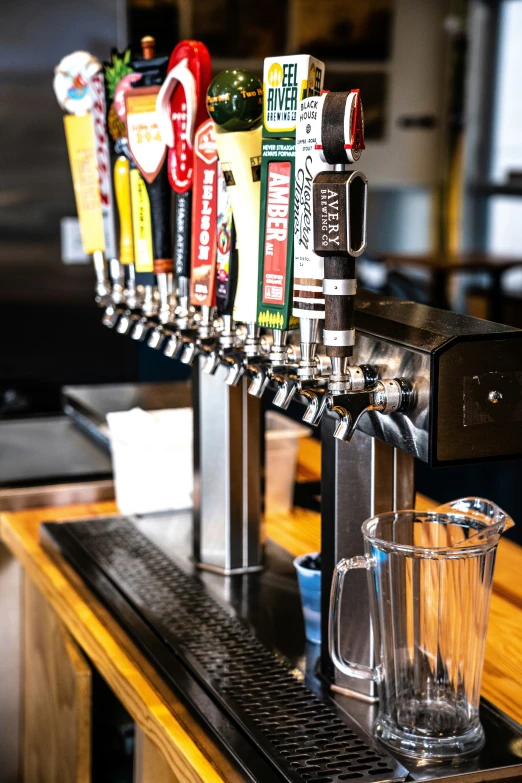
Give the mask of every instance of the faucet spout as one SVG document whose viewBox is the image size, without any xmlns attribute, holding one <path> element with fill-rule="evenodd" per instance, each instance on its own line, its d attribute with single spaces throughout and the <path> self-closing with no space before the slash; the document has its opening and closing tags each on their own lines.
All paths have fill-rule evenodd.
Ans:
<svg viewBox="0 0 522 783">
<path fill-rule="evenodd" d="M 351 440 L 356 429 L 363 415 L 372 411 L 378 411 L 382 414 L 386 415 L 398 412 L 404 412 L 410 409 L 414 403 L 414 392 L 411 383 L 403 378 L 378 381 L 370 387 L 362 390 L 350 391 L 337 395 L 329 392 L 327 396 L 327 407 L 339 416 L 339 423 L 334 432 L 334 437 L 347 442 Z"/>
<path fill-rule="evenodd" d="M 252 376 L 252 380 L 248 388 L 248 393 L 254 397 L 261 398 L 271 378 L 270 365 L 263 363 L 248 363 L 246 370 Z"/>
<path fill-rule="evenodd" d="M 272 376 L 272 379 L 279 387 L 273 400 L 273 404 L 284 410 L 288 409 L 288 408 L 298 389 L 298 385 L 299 379 L 297 375 L 293 374 L 287 374 L 283 375 L 277 373 Z"/>
<path fill-rule="evenodd" d="M 300 395 L 306 399 L 308 404 L 302 419 L 307 423 L 313 426 L 318 426 L 327 407 L 327 397 L 325 388 L 316 387 L 308 388 L 303 386 L 299 391 Z"/>
</svg>

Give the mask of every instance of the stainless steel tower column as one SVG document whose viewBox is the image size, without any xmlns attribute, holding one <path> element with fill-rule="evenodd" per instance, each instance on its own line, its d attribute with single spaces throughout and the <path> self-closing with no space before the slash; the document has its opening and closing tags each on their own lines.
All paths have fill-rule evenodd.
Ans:
<svg viewBox="0 0 522 783">
<path fill-rule="evenodd" d="M 262 508 L 264 477 L 264 418 L 262 401 L 248 394 L 247 389 L 251 379 L 243 378 L 236 387 L 226 384 L 227 369 L 221 364 L 213 375 L 201 371 L 206 357 L 199 356 L 194 368 L 193 380 L 194 434 L 194 557 L 199 567 L 225 574 L 232 574 L 261 569 L 262 565 Z"/>
</svg>

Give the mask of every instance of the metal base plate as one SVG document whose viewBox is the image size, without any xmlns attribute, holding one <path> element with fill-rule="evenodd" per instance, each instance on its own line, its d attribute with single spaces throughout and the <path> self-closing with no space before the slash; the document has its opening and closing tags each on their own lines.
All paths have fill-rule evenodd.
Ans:
<svg viewBox="0 0 522 783">
<path fill-rule="evenodd" d="M 186 555 L 190 541 L 190 514 L 167 516 L 101 519 L 42 526 L 43 540 L 47 546 L 60 551 L 113 612 L 175 692 L 185 700 L 250 780 L 281 780 L 298 783 L 340 783 L 347 780 L 388 781 L 411 779 L 438 780 L 448 777 L 473 780 L 500 779 L 521 774 L 522 729 L 485 704 L 482 717 L 488 739 L 487 747 L 478 758 L 458 765 L 416 770 L 391 757 L 363 729 L 370 726 L 375 707 L 330 693 L 314 674 L 318 648 L 304 643 L 299 600 L 290 556 L 269 542 L 266 572 L 225 578 L 215 574 L 198 572 Z"/>
</svg>

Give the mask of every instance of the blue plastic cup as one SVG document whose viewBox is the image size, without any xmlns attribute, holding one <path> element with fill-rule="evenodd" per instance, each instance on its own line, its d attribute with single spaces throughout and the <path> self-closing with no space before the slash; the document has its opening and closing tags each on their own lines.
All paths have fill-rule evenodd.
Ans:
<svg viewBox="0 0 522 783">
<path fill-rule="evenodd" d="M 321 642 L 321 569 L 313 569 L 302 564 L 310 558 L 315 559 L 319 553 L 312 553 L 299 556 L 293 561 L 297 572 L 303 614 L 305 626 L 305 631 L 306 639 L 311 642 L 317 644 Z"/>
</svg>

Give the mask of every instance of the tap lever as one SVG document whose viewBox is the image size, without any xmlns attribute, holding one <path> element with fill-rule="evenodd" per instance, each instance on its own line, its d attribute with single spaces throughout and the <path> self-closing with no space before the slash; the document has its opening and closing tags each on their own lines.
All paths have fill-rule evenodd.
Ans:
<svg viewBox="0 0 522 783">
<path fill-rule="evenodd" d="M 208 375 L 214 375 L 218 368 L 221 362 L 221 356 L 219 350 L 212 350 L 207 355 L 203 364 L 202 369 L 203 372 Z"/>
<path fill-rule="evenodd" d="M 225 383 L 230 386 L 237 386 L 244 374 L 246 369 L 244 361 L 244 354 L 238 352 L 236 353 L 230 353 L 222 357 L 222 363 L 228 370 L 225 379 Z"/>
<path fill-rule="evenodd" d="M 163 352 L 166 357 L 174 359 L 178 358 L 183 346 L 182 337 L 181 333 L 176 331 L 171 335 L 167 341 Z"/>
<path fill-rule="evenodd" d="M 328 407 L 339 416 L 339 422 L 334 433 L 335 438 L 349 442 L 352 438 L 360 420 L 365 413 L 376 410 L 385 415 L 398 412 L 404 412 L 410 409 L 414 403 L 414 391 L 410 382 L 403 378 L 381 380 L 369 388 L 364 390 L 349 392 L 339 395 L 328 395 L 327 402 Z"/>
<path fill-rule="evenodd" d="M 104 311 L 102 318 L 102 324 L 108 328 L 113 329 L 116 325 L 119 319 L 123 312 L 123 310 L 114 306 L 114 304 L 108 304 Z"/>
<path fill-rule="evenodd" d="M 288 409 L 289 406 L 298 389 L 299 379 L 297 375 L 291 374 L 285 375 L 275 374 L 271 377 L 279 387 L 277 392 L 273 400 L 273 404 L 284 410 Z"/>
<path fill-rule="evenodd" d="M 271 378 L 270 371 L 270 367 L 268 364 L 260 363 L 258 364 L 248 364 L 246 370 L 252 376 L 252 380 L 248 388 L 248 393 L 253 396 L 261 398 Z"/>
<path fill-rule="evenodd" d="M 183 350 L 180 357 L 179 356 L 180 360 L 183 364 L 191 366 L 199 352 L 199 347 L 194 339 L 186 342 Z"/>
<path fill-rule="evenodd" d="M 156 350 L 160 350 L 164 345 L 166 338 L 172 333 L 161 324 L 158 324 L 150 333 L 147 342 L 148 347 L 152 348 Z"/>
<path fill-rule="evenodd" d="M 130 334 L 131 338 L 136 341 L 140 342 L 144 342 L 150 330 L 155 324 L 149 320 L 148 316 L 142 316 L 135 323 Z"/>
<path fill-rule="evenodd" d="M 319 423 L 327 407 L 327 400 L 326 389 L 318 387 L 319 388 L 302 388 L 299 393 L 308 400 L 308 404 L 302 419 L 307 423 L 313 426 L 317 426 Z"/>
</svg>

